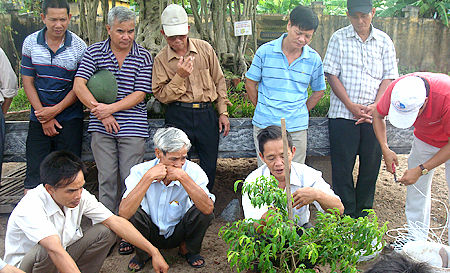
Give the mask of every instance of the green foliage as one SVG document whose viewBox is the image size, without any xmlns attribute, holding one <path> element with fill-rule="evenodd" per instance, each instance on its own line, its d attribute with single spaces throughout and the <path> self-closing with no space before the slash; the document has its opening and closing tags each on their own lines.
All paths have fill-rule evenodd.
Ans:
<svg viewBox="0 0 450 273">
<path fill-rule="evenodd" d="M 444 25 L 449 26 L 450 0 L 385 0 L 382 6 L 386 8 L 378 16 L 389 17 L 400 17 L 404 15 L 402 9 L 409 5 L 420 7 L 419 17 L 425 18 L 429 18 L 440 19 Z"/>
<path fill-rule="evenodd" d="M 262 220 L 248 219 L 228 224 L 220 229 L 219 236 L 230 245 L 227 255 L 230 267 L 236 267 L 238 272 L 257 267 L 264 272 L 315 272 L 311 267 L 316 264 L 325 265 L 330 265 L 332 272 L 338 271 L 349 273 L 357 272 L 356 265 L 359 257 L 370 255 L 381 249 L 383 245 L 382 237 L 387 229 L 387 222 L 379 228 L 378 220 L 373 210 L 368 210 L 369 215 L 363 218 L 353 219 L 348 216 L 342 217 L 337 209 L 331 210 L 327 213 L 318 212 L 316 228 L 302 229 L 301 236 L 297 231 L 299 227 L 290 227 L 291 222 L 287 221 L 286 202 L 286 195 L 283 190 L 278 188 L 278 184 L 273 176 L 269 179 L 262 177 L 255 182 L 245 183 L 242 188 L 242 194 L 249 194 L 252 205 L 258 207 L 266 205 L 274 208 L 270 211 L 265 224 Z M 242 181 L 236 181 L 235 186 L 235 192 L 238 186 Z"/>
<path fill-rule="evenodd" d="M 245 90 L 245 82 L 240 82 L 236 87 L 232 86 L 228 90 L 228 98 L 233 105 L 228 107 L 228 111 L 231 117 L 236 118 L 244 118 L 253 117 L 253 112 L 254 114 L 255 107 L 248 99 Z"/>
<path fill-rule="evenodd" d="M 31 105 L 27 97 L 23 88 L 20 88 L 18 91 L 18 95 L 15 97 L 14 97 L 10 107 L 8 111 L 12 111 L 10 112 L 17 111 L 31 109 Z"/>
<path fill-rule="evenodd" d="M 326 82 L 326 88 L 323 96 L 313 109 L 311 109 L 309 113 L 310 117 L 324 117 L 327 115 L 330 104 L 330 97 L 331 89 L 330 85 Z M 311 88 L 309 86 L 308 91 L 308 96 L 311 96 L 312 92 Z"/>
</svg>

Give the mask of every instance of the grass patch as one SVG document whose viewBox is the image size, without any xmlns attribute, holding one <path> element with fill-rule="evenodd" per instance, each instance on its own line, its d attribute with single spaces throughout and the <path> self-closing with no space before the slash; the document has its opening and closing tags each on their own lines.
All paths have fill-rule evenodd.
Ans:
<svg viewBox="0 0 450 273">
<path fill-rule="evenodd" d="M 31 105 L 27 97 L 23 88 L 20 88 L 18 91 L 18 95 L 15 97 L 14 97 L 10 107 L 8 111 L 12 112 L 16 111 L 25 110 L 31 109 Z"/>
</svg>

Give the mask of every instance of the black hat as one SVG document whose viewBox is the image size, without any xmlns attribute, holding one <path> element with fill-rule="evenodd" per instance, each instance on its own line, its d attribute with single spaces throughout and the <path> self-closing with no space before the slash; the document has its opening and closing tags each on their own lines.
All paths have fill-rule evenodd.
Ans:
<svg viewBox="0 0 450 273">
<path fill-rule="evenodd" d="M 360 12 L 365 14 L 369 14 L 372 10 L 372 0 L 348 0 L 347 3 L 347 7 L 349 15 L 353 15 L 356 12 Z"/>
</svg>

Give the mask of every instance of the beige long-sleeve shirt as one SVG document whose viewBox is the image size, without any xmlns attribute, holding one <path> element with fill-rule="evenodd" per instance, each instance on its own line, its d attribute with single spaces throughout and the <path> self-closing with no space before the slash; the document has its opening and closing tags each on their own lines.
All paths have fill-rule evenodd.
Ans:
<svg viewBox="0 0 450 273">
<path fill-rule="evenodd" d="M 3 103 L 5 98 L 12 98 L 18 94 L 18 90 L 17 77 L 4 51 L 0 47 L 0 104 Z"/>
<path fill-rule="evenodd" d="M 152 88 L 154 96 L 161 102 L 167 104 L 173 102 L 183 102 L 187 103 L 200 102 L 216 102 L 216 106 L 219 114 L 227 111 L 227 105 L 232 105 L 227 96 L 227 92 L 225 80 L 216 55 L 210 44 L 202 40 L 189 38 L 188 49 L 184 58 L 191 56 L 195 57 L 194 62 L 194 68 L 190 76 L 184 79 L 177 74 L 177 66 L 180 56 L 167 45 L 158 53 L 154 60 L 152 76 Z"/>
</svg>

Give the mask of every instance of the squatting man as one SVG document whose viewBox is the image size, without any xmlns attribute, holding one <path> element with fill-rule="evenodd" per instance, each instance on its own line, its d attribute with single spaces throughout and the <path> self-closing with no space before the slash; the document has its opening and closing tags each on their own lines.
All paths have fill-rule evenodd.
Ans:
<svg viewBox="0 0 450 273">
<path fill-rule="evenodd" d="M 179 129 L 172 127 L 158 129 L 153 137 L 156 159 L 136 165 L 130 170 L 130 174 L 125 181 L 126 189 L 119 207 L 119 215 L 127 219 L 153 244 L 158 248 L 170 248 L 179 247 L 179 254 L 193 267 L 198 268 L 205 265 L 205 259 L 199 255 L 203 239 L 207 229 L 214 217 L 214 206 L 215 196 L 208 191 L 208 177 L 200 166 L 186 159 L 191 143 L 186 133 Z M 149 256 L 137 245 L 136 255 L 130 262 L 128 266 L 130 270 L 141 270 L 146 264 Z"/>
<path fill-rule="evenodd" d="M 293 208 L 293 212 L 297 225 L 306 228 L 313 227 L 309 222 L 310 215 L 309 206 L 313 202 L 319 211 L 326 211 L 332 208 L 337 208 L 342 215 L 344 207 L 340 199 L 333 191 L 330 186 L 322 177 L 321 172 L 314 169 L 304 164 L 292 162 L 296 149 L 293 143 L 291 135 L 287 131 L 288 147 L 288 160 L 290 168 L 290 175 L 291 191 L 294 199 Z M 269 178 L 272 174 L 278 182 L 278 186 L 284 190 L 286 186 L 283 146 L 281 127 L 273 125 L 261 130 L 258 135 L 258 140 L 260 153 L 259 155 L 265 164 L 254 171 L 246 178 L 245 183 L 254 182 L 258 177 L 263 176 Z M 259 208 L 253 207 L 247 194 L 242 197 L 242 204 L 244 212 L 245 218 L 260 219 L 265 219 L 269 209 L 267 206 Z"/>
</svg>

